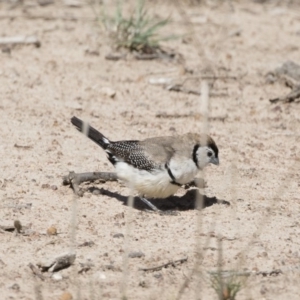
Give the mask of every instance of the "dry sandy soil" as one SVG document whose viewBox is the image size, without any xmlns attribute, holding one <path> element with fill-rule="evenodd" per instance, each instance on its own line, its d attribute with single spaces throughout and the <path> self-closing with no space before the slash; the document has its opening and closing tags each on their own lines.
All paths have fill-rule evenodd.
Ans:
<svg viewBox="0 0 300 300">
<path fill-rule="evenodd" d="M 300 175 L 300 107 L 298 103 L 272 104 L 268 100 L 288 93 L 290 89 L 279 82 L 267 84 L 264 75 L 289 59 L 300 63 L 300 8 L 296 5 L 277 5 L 249 2 L 236 2 L 214 5 L 182 6 L 150 2 L 150 12 L 163 17 L 170 16 L 172 21 L 163 31 L 167 34 L 176 33 L 182 37 L 163 44 L 177 54 L 176 59 L 138 60 L 131 55 L 116 62 L 104 58 L 112 52 L 110 41 L 93 20 L 94 15 L 89 5 L 70 7 L 58 2 L 43 7 L 32 0 L 19 4 L 0 3 L 0 36 L 37 35 L 42 45 L 1 46 L 0 61 L 0 122 L 1 128 L 0 165 L 1 169 L 0 192 L 1 197 L 0 226 L 12 226 L 15 220 L 20 220 L 26 234 L 0 230 L 0 299 L 72 299 L 103 299 L 153 299 L 217 299 L 209 273 L 218 269 L 252 273 L 249 277 L 237 276 L 232 281 L 242 283 L 236 299 L 300 299 L 299 275 L 300 259 Z M 83 197 L 76 198 L 71 188 L 62 184 L 62 177 L 70 172 L 113 171 L 103 151 L 70 125 L 70 118 L 75 115 L 88 121 L 113 140 L 134 139 L 188 132 L 199 132 L 203 127 L 200 99 L 197 95 L 171 91 L 149 83 L 149 79 L 170 78 L 180 82 L 191 75 L 198 78 L 188 82 L 190 88 L 200 90 L 202 75 L 207 74 L 208 66 L 218 77 L 211 86 L 209 131 L 220 148 L 220 167 L 207 167 L 205 174 L 207 203 L 201 211 L 194 208 L 193 191 L 182 190 L 171 199 L 152 201 L 163 210 L 176 209 L 178 216 L 149 213 L 137 198 L 133 210 L 125 204 L 131 191 L 120 183 L 92 184 L 82 187 L 85 191 Z M 44 281 L 34 274 L 28 265 L 50 260 L 66 252 L 76 252 L 74 264 L 50 277 L 44 272 Z M 150 272 L 139 269 L 153 267 L 187 257 L 186 262 Z M 51 226 L 57 227 L 58 235 L 47 235 L 46 231 Z M 117 92 L 114 97 L 107 96 L 107 87 Z M 140 252 L 141 257 L 127 258 L 131 252 Z M 83 263 L 90 263 L 90 270 L 83 270 Z M 170 118 L 158 117 L 159 113 L 170 114 Z"/>
</svg>

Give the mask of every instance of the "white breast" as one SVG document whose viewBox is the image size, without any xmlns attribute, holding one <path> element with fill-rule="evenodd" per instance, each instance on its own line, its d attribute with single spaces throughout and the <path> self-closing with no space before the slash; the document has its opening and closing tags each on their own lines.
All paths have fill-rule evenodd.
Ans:
<svg viewBox="0 0 300 300">
<path fill-rule="evenodd" d="M 150 172 L 144 170 L 140 170 L 131 166 L 124 162 L 118 162 L 115 166 L 117 175 L 119 179 L 123 181 L 127 184 L 129 188 L 136 190 L 140 196 L 144 196 L 147 198 L 165 198 L 174 194 L 179 188 L 179 186 L 172 184 L 170 177 L 165 169 L 159 170 L 154 171 L 150 173 Z"/>
<path fill-rule="evenodd" d="M 183 185 L 191 182 L 195 177 L 199 171 L 196 165 L 192 159 L 185 159 L 183 160 L 174 158 L 173 160 L 172 158 L 169 164 L 169 167 L 172 173 L 175 178 L 177 183 L 179 183 Z"/>
</svg>

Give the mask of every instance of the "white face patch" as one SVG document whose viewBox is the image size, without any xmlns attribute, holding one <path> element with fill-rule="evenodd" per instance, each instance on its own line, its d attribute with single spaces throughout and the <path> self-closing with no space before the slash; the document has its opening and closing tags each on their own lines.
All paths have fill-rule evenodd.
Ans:
<svg viewBox="0 0 300 300">
<path fill-rule="evenodd" d="M 213 150 L 209 147 L 207 146 L 203 146 L 205 147 L 199 147 L 196 154 L 197 156 L 199 169 L 202 169 L 210 163 L 212 163 L 213 159 L 215 159 L 215 154 Z"/>
</svg>

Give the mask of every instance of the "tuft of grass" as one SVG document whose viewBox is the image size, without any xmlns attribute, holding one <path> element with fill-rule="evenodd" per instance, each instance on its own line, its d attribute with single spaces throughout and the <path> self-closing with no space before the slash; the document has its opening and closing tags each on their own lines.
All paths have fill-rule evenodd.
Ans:
<svg viewBox="0 0 300 300">
<path fill-rule="evenodd" d="M 210 276 L 211 284 L 212 288 L 216 291 L 219 300 L 235 300 L 236 298 L 237 293 L 241 290 L 242 286 L 242 284 L 239 280 L 237 275 L 233 272 L 231 274 L 227 274 L 226 278 L 223 273 L 223 272 L 219 271 L 215 273 L 211 273 L 211 278 Z"/>
<path fill-rule="evenodd" d="M 160 42 L 176 38 L 176 35 L 161 36 L 158 31 L 171 22 L 169 18 L 158 20 L 154 16 L 150 16 L 145 5 L 145 0 L 137 0 L 134 11 L 129 17 L 124 16 L 122 1 L 119 0 L 114 17 L 108 17 L 103 9 L 102 14 L 101 21 L 105 28 L 109 33 L 113 40 L 117 49 L 121 48 L 125 48 L 131 51 L 136 51 L 149 54 L 154 53 L 160 49 Z"/>
</svg>

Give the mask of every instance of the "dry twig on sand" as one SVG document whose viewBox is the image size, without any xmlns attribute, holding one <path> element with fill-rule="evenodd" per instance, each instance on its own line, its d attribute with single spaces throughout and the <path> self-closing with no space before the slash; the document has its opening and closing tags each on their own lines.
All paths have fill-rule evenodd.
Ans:
<svg viewBox="0 0 300 300">
<path fill-rule="evenodd" d="M 138 270 L 143 271 L 150 271 L 154 272 L 155 271 L 159 271 L 170 266 L 175 267 L 178 265 L 183 264 L 181 263 L 187 262 L 188 258 L 184 258 L 182 259 L 171 261 L 167 263 L 163 264 L 159 266 L 148 268 L 141 268 Z"/>
<path fill-rule="evenodd" d="M 41 45 L 41 43 L 36 36 L 14 36 L 10 37 L 0 37 L 0 46 L 3 45 L 17 45 L 21 44 L 26 45 L 32 44 L 36 46 L 36 47 L 40 47 Z"/>
<path fill-rule="evenodd" d="M 28 265 L 31 270 L 32 270 L 33 274 L 37 276 L 38 277 L 43 281 L 45 280 L 45 277 L 44 277 L 39 269 L 31 263 L 28 264 Z"/>
</svg>

